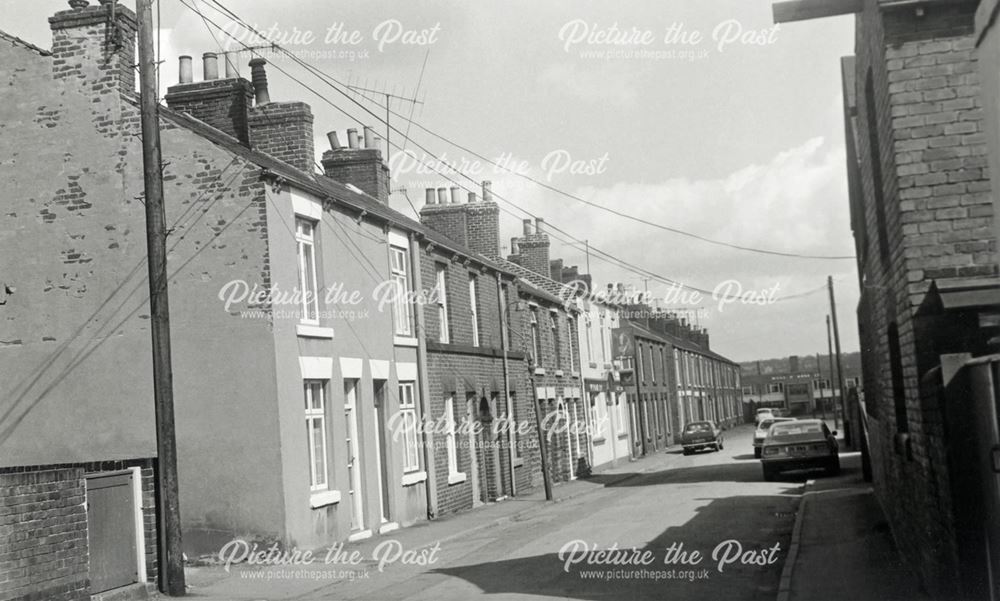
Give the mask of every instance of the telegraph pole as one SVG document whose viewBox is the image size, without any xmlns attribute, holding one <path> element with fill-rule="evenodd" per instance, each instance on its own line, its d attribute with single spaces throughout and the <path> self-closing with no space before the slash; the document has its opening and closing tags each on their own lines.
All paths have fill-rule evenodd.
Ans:
<svg viewBox="0 0 1000 601">
<path fill-rule="evenodd" d="M 185 583 L 181 537 L 177 474 L 167 287 L 165 215 L 163 200 L 162 167 L 159 126 L 156 68 L 152 21 L 151 0 L 137 0 L 141 124 L 150 301 L 153 374 L 157 445 L 157 480 L 159 520 L 159 590 L 170 596 L 185 596 Z"/>
<path fill-rule="evenodd" d="M 826 406 L 825 399 L 822 386 L 820 386 L 820 393 L 821 415 L 824 422 L 826 418 Z M 817 353 L 816 356 L 817 364 L 817 368 L 819 379 L 820 384 L 822 384 L 822 370 L 820 358 L 820 353 Z"/>
<path fill-rule="evenodd" d="M 831 331 L 831 319 L 829 313 L 826 317 L 826 321 L 828 344 L 828 356 L 830 373 L 831 395 L 831 400 L 835 401 L 835 394 L 833 396 L 835 375 L 834 366 L 834 361 Z M 833 409 L 835 417 L 835 424 L 836 422 L 836 408 L 834 405 Z"/>
<path fill-rule="evenodd" d="M 832 321 L 834 341 L 836 356 L 837 378 L 837 384 L 841 392 L 841 408 L 845 445 L 850 446 L 852 441 L 847 413 L 841 361 L 841 348 L 840 344 L 833 283 L 832 276 L 828 276 L 828 285 L 830 304 L 830 312 Z"/>
</svg>

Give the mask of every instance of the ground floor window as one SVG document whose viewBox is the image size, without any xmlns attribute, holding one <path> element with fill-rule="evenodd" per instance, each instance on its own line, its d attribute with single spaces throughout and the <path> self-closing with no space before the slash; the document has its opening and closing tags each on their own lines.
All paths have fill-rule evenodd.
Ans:
<svg viewBox="0 0 1000 601">
<path fill-rule="evenodd" d="M 307 380 L 304 382 L 305 412 L 310 468 L 310 490 L 325 490 L 328 486 L 326 414 L 325 380 Z"/>
<path fill-rule="evenodd" d="M 398 387 L 399 395 L 400 413 L 404 447 L 404 472 L 420 471 L 420 441 L 417 430 L 418 418 L 415 400 L 415 382 L 400 382 Z"/>
</svg>

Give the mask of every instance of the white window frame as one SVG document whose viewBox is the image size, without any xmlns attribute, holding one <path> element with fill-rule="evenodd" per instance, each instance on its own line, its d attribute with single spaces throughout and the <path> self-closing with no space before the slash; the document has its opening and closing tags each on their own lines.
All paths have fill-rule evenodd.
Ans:
<svg viewBox="0 0 1000 601">
<path fill-rule="evenodd" d="M 602 364 L 608 364 L 608 352 L 605 331 L 605 317 L 603 313 L 599 317 L 600 344 L 601 348 Z"/>
<path fill-rule="evenodd" d="M 326 408 L 326 386 L 327 380 L 308 379 L 303 381 L 307 435 L 308 452 L 310 468 L 310 491 L 316 491 L 329 490 L 329 462 Z M 315 436 L 318 429 L 321 436 L 320 444 L 321 452 L 321 457 L 317 458 Z M 315 390 L 319 391 L 319 404 L 315 402 Z M 317 468 L 319 463 L 316 459 L 321 459 L 322 467 L 322 474 Z M 319 427 L 315 428 L 318 422 Z"/>
<path fill-rule="evenodd" d="M 448 317 L 447 286 L 447 275 L 448 269 L 447 265 L 439 263 L 435 263 L 438 312 L 439 322 L 439 343 L 450 343 L 450 325 Z"/>
<path fill-rule="evenodd" d="M 594 358 L 592 338 L 593 334 L 592 320 L 589 314 L 584 317 L 585 323 L 585 336 L 587 352 L 587 360 L 588 364 L 596 364 L 595 357 Z"/>
<path fill-rule="evenodd" d="M 415 381 L 400 381 L 398 384 L 399 404 L 403 434 L 403 461 L 404 473 L 420 472 L 421 468 L 420 461 L 420 440 L 417 431 L 418 417 L 415 396 Z"/>
<path fill-rule="evenodd" d="M 567 335 L 569 358 L 569 366 L 570 372 L 576 372 L 576 366 L 574 360 L 575 353 L 574 336 L 574 331 L 573 326 L 575 321 L 573 315 L 567 315 Z"/>
<path fill-rule="evenodd" d="M 561 340 L 560 341 L 559 330 L 558 315 L 555 311 L 549 310 L 549 320 L 553 343 L 554 357 L 554 365 L 556 370 L 561 369 L 562 365 Z"/>
<path fill-rule="evenodd" d="M 316 270 L 315 235 L 316 222 L 302 217 L 296 216 L 295 221 L 295 228 L 296 252 L 298 267 L 298 282 L 301 293 L 300 307 L 301 313 L 300 319 L 301 323 L 312 325 L 319 325 L 319 297 Z"/>
<path fill-rule="evenodd" d="M 392 305 L 394 328 L 394 335 L 404 337 L 409 337 L 413 335 L 411 310 L 408 300 L 410 296 L 409 265 L 408 249 L 390 244 L 390 266 L 391 278 L 396 288 L 396 297 Z"/>
<path fill-rule="evenodd" d="M 477 275 L 469 272 L 468 279 L 469 301 L 471 322 L 472 346 L 480 346 L 480 334 L 478 314 Z"/>
<path fill-rule="evenodd" d="M 542 367 L 541 358 L 541 343 L 538 319 L 538 310 L 532 306 L 529 311 L 529 322 L 532 346 L 531 350 L 534 355 L 535 368 L 539 368 Z"/>
</svg>

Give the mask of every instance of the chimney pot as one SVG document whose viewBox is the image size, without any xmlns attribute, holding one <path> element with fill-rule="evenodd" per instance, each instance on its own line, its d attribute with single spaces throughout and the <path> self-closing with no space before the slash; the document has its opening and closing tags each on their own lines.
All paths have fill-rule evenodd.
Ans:
<svg viewBox="0 0 1000 601">
<path fill-rule="evenodd" d="M 69 0 L 68 4 L 72 9 L 77 10 L 81 10 L 89 5 L 89 0 Z"/>
<path fill-rule="evenodd" d="M 363 126 L 364 148 L 375 148 L 373 139 L 374 133 L 370 126 Z"/>
<path fill-rule="evenodd" d="M 341 146 L 338 137 L 337 133 L 335 130 L 327 133 L 327 136 L 331 149 L 335 151 L 340 150 Z"/>
<path fill-rule="evenodd" d="M 476 203 L 477 201 L 477 194 L 474 192 L 469 192 L 467 197 L 469 203 Z"/>
<path fill-rule="evenodd" d="M 435 188 L 425 188 L 425 205 L 436 205 L 436 192 Z"/>
<path fill-rule="evenodd" d="M 460 204 L 461 202 L 460 191 L 460 187 L 451 187 L 451 204 Z"/>
<path fill-rule="evenodd" d="M 535 233 L 540 234 L 544 233 L 544 218 L 538 217 L 535 222 Z"/>
<path fill-rule="evenodd" d="M 493 200 L 492 196 L 491 181 L 482 181 L 482 197 L 484 202 L 489 202 Z"/>
<path fill-rule="evenodd" d="M 270 102 L 266 72 L 265 67 L 267 61 L 262 58 L 254 58 L 249 63 L 251 70 L 251 79 L 254 87 L 256 104 L 258 106 L 266 105 Z"/>
<path fill-rule="evenodd" d="M 359 144 L 358 137 L 357 128 L 351 128 L 347 130 L 348 141 L 348 145 L 350 149 L 357 149 Z"/>
<path fill-rule="evenodd" d="M 443 187 L 437 188 L 438 204 L 444 205 L 448 203 L 448 192 L 447 188 Z"/>
<path fill-rule="evenodd" d="M 237 65 L 235 61 L 229 53 L 226 53 L 223 55 L 225 63 L 225 75 L 227 79 L 239 78 L 239 75 Z"/>
<path fill-rule="evenodd" d="M 206 81 L 218 79 L 219 76 L 217 54 L 213 52 L 207 52 L 203 54 L 203 79 Z"/>
<path fill-rule="evenodd" d="M 372 144 L 371 148 L 381 151 L 382 150 L 381 145 L 382 139 L 377 135 L 372 135 Z"/>
<path fill-rule="evenodd" d="M 534 234 L 534 222 L 530 219 L 523 219 L 523 235 L 526 236 Z"/>
<path fill-rule="evenodd" d="M 192 57 L 190 56 L 184 55 L 179 57 L 179 83 L 191 83 L 193 80 Z"/>
</svg>

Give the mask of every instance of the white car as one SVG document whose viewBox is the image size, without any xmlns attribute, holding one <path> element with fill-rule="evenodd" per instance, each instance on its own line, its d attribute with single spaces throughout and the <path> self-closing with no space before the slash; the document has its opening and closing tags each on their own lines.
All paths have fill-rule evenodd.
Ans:
<svg viewBox="0 0 1000 601">
<path fill-rule="evenodd" d="M 795 418 L 785 417 L 779 417 L 765 416 L 758 422 L 756 430 L 754 434 L 752 445 L 754 449 L 754 458 L 761 458 L 763 441 L 766 437 L 771 426 L 776 423 L 794 421 Z"/>
<path fill-rule="evenodd" d="M 761 408 L 757 410 L 756 415 L 755 421 L 758 425 L 761 420 L 765 418 L 774 417 L 773 409 L 769 408 Z"/>
</svg>

